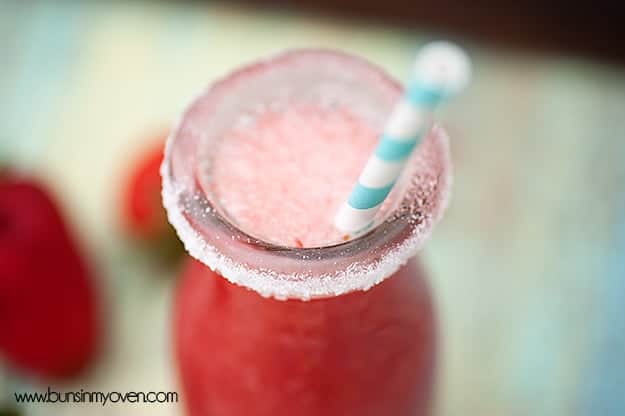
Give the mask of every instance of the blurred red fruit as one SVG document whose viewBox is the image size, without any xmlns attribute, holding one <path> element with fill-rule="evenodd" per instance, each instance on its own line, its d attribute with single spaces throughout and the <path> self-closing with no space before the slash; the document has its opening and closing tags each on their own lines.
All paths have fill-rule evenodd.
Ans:
<svg viewBox="0 0 625 416">
<path fill-rule="evenodd" d="M 164 209 L 161 200 L 161 183 L 160 168 L 163 158 L 165 137 L 163 136 L 154 145 L 141 155 L 133 166 L 128 176 L 126 185 L 123 191 L 122 216 L 126 231 L 136 238 L 143 240 L 158 240 L 168 233 L 169 227 Z"/>
<path fill-rule="evenodd" d="M 122 190 L 121 203 L 121 217 L 125 232 L 136 240 L 145 244 L 146 248 L 158 255 L 160 259 L 166 263 L 170 262 L 176 262 L 184 252 L 182 245 L 175 232 L 168 222 L 165 210 L 162 204 L 160 166 L 164 156 L 164 145 L 166 138 L 166 134 L 161 134 L 154 144 L 141 154 L 133 165 L 127 177 Z"/>
<path fill-rule="evenodd" d="M 0 178 L 0 353 L 12 367 L 43 377 L 62 378 L 74 375 L 84 368 L 94 357 L 97 348 L 99 332 L 99 320 L 94 283 L 84 262 L 55 204 L 41 186 L 35 183 L 5 175 Z"/>
</svg>

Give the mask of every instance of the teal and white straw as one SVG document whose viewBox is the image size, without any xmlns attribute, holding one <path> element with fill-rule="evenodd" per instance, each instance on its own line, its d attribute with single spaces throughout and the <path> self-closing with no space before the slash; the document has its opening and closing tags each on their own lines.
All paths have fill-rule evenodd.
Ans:
<svg viewBox="0 0 625 416">
<path fill-rule="evenodd" d="M 335 225 L 340 230 L 354 236 L 370 229 L 374 224 L 374 218 L 402 171 L 413 150 L 428 132 L 432 123 L 432 113 L 440 105 L 459 92 L 468 84 L 471 74 L 470 60 L 462 49 L 455 45 L 447 42 L 433 42 L 422 48 L 417 55 L 411 79 L 403 97 L 393 110 L 374 153 L 369 159 L 351 193 L 347 202 L 342 205 L 335 219 Z"/>
</svg>

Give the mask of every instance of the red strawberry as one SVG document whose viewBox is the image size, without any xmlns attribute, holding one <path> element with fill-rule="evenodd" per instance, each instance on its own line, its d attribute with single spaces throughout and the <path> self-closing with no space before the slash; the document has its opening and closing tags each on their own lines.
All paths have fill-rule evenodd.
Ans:
<svg viewBox="0 0 625 416">
<path fill-rule="evenodd" d="M 164 136 L 137 159 L 129 175 L 127 184 L 124 189 L 123 198 L 122 214 L 126 230 L 135 237 L 144 240 L 154 240 L 162 237 L 168 231 L 168 224 L 161 200 L 161 187 L 160 166 L 163 160 L 164 144 Z"/>
<path fill-rule="evenodd" d="M 96 352 L 99 332 L 98 310 L 94 285 L 88 270 L 55 204 L 48 195 L 38 184 L 8 176 L 0 177 L 0 353 L 13 367 L 44 377 L 60 378 L 74 375 L 85 367 L 91 360 Z"/>
<path fill-rule="evenodd" d="M 162 134 L 154 144 L 141 154 L 128 174 L 127 181 L 122 191 L 121 217 L 126 233 L 138 240 L 150 244 L 162 254 L 166 253 L 175 256 L 183 252 L 181 245 L 167 219 L 161 197 L 161 184 L 160 167 L 164 154 L 164 145 L 166 134 Z"/>
</svg>

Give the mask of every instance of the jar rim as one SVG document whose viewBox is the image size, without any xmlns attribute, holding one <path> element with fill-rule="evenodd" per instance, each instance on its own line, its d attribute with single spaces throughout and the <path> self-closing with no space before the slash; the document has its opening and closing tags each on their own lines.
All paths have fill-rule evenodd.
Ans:
<svg viewBox="0 0 625 416">
<path fill-rule="evenodd" d="M 207 198 L 193 194 L 177 180 L 172 164 L 172 158 L 186 119 L 200 100 L 212 99 L 218 102 L 229 83 L 241 78 L 272 70 L 276 66 L 288 66 L 299 60 L 330 60 L 346 66 L 355 74 L 361 76 L 399 98 L 401 91 L 400 85 L 377 67 L 365 60 L 342 52 L 322 49 L 301 49 L 286 52 L 241 68 L 211 84 L 196 97 L 181 114 L 167 141 L 161 172 L 163 183 L 162 197 L 169 219 L 190 255 L 214 270 L 233 283 L 245 286 L 263 295 L 282 299 L 291 298 L 306 299 L 339 295 L 356 290 L 366 290 L 390 276 L 421 248 L 447 206 L 451 181 L 451 167 L 448 136 L 442 127 L 435 125 L 416 151 L 409 164 L 415 170 L 407 175 L 409 182 L 400 203 L 387 220 L 367 233 L 351 240 L 321 247 L 289 247 L 265 241 L 247 233 L 214 208 Z M 426 180 L 434 182 L 428 201 L 424 201 L 421 207 L 413 201 L 424 188 L 416 176 L 425 172 L 429 174 Z"/>
</svg>

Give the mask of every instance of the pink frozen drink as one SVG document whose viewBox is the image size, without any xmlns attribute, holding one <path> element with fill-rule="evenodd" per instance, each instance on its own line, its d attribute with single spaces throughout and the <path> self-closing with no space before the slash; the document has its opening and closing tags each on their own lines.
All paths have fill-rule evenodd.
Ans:
<svg viewBox="0 0 625 416">
<path fill-rule="evenodd" d="M 387 220 L 368 234 L 351 241 L 333 225 L 334 215 L 348 194 L 377 142 L 386 114 L 400 94 L 400 87 L 380 70 L 360 59 L 329 51 L 295 51 L 243 69 L 213 85 L 188 108 L 171 137 L 163 169 L 165 202 L 171 219 L 191 254 L 202 262 L 190 259 L 184 270 L 175 301 L 175 347 L 185 404 L 189 415 L 260 416 L 377 415 L 416 416 L 429 414 L 434 383 L 436 333 L 431 299 L 420 263 L 410 259 L 421 245 L 444 208 L 449 180 L 447 137 L 442 129 L 434 128 L 378 215 Z"/>
</svg>

